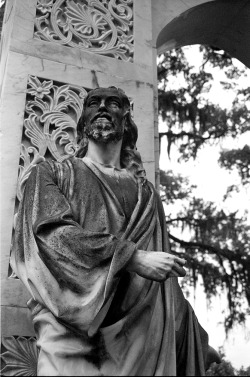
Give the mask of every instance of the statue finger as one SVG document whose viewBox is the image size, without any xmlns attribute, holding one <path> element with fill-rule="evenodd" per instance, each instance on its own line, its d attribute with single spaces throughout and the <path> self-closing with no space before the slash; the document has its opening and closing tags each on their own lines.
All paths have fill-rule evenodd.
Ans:
<svg viewBox="0 0 250 377">
<path fill-rule="evenodd" d="M 176 271 L 172 270 L 171 273 L 170 271 L 167 277 L 167 278 L 172 277 L 178 277 L 176 278 L 180 277 L 179 273 Z"/>
<path fill-rule="evenodd" d="M 186 264 L 186 260 L 182 258 L 180 258 L 176 256 L 174 257 L 174 261 L 178 263 L 182 266 Z"/>
<path fill-rule="evenodd" d="M 179 263 L 174 263 L 173 268 L 172 266 L 173 271 L 177 272 L 178 274 L 178 276 L 183 277 L 187 274 L 186 273 L 185 269 L 178 264 Z"/>
</svg>

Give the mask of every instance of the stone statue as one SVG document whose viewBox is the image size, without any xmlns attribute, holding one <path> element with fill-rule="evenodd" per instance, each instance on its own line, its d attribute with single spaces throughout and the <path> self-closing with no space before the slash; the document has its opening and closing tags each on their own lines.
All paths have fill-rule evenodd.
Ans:
<svg viewBox="0 0 250 377">
<path fill-rule="evenodd" d="M 77 157 L 72 157 L 61 163 L 53 161 L 42 162 L 34 168 L 28 180 L 18 216 L 11 262 L 13 269 L 32 295 L 28 305 L 32 315 L 39 350 L 38 375 L 47 376 L 87 376 L 128 375 L 132 376 L 205 375 L 205 364 L 217 360 L 216 352 L 209 346 L 207 333 L 201 328 L 191 307 L 184 297 L 178 284 L 177 277 L 185 275 L 185 260 L 171 254 L 162 206 L 159 196 L 151 183 L 147 181 L 140 156 L 136 149 L 137 128 L 131 117 L 129 100 L 121 89 L 112 87 L 93 89 L 86 97 L 82 116 L 78 124 L 79 151 Z"/>
</svg>

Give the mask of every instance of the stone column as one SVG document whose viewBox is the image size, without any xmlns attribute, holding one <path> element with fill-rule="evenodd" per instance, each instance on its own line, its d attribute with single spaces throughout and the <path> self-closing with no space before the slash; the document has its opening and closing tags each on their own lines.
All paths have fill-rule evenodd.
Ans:
<svg viewBox="0 0 250 377">
<path fill-rule="evenodd" d="M 14 277 L 9 266 L 14 219 L 26 180 L 33 166 L 46 158 L 53 158 L 59 161 L 75 151 L 75 132 L 76 124 L 81 112 L 83 100 L 87 91 L 95 87 L 106 87 L 112 85 L 122 88 L 129 96 L 133 104 L 134 119 L 139 129 L 138 149 L 141 153 L 149 180 L 154 181 L 155 170 L 154 135 L 155 68 L 155 57 L 152 47 L 152 30 L 151 1 L 138 0 L 7 0 L 3 27 L 1 69 L 1 93 L 2 155 L 2 246 L 1 250 L 2 264 L 2 336 L 30 336 L 34 335 L 26 305 L 29 296 L 20 281 Z"/>
</svg>

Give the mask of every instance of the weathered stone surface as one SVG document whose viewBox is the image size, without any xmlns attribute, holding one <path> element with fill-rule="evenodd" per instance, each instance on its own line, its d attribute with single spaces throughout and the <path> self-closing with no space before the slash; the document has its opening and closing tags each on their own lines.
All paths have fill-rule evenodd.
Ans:
<svg viewBox="0 0 250 377">
<path fill-rule="evenodd" d="M 3 337 L 7 336 L 16 335 L 14 336 L 20 335 L 31 336 L 35 336 L 34 329 L 31 320 L 30 312 L 27 307 L 7 306 L 2 306 L 1 311 L 1 330 L 2 328 L 1 334 Z"/>
</svg>

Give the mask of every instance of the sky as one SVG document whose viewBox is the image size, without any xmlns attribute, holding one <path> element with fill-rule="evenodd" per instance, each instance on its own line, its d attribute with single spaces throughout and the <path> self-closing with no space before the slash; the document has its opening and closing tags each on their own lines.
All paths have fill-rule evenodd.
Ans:
<svg viewBox="0 0 250 377">
<path fill-rule="evenodd" d="M 162 140 L 160 162 L 160 169 L 165 170 L 170 169 L 185 176 L 189 177 L 191 183 L 197 185 L 195 192 L 196 197 L 201 197 L 205 200 L 214 202 L 225 210 L 229 209 L 232 211 L 238 210 L 239 215 L 243 215 L 246 208 L 250 208 L 250 193 L 243 189 L 241 193 L 234 196 L 223 205 L 222 200 L 228 186 L 241 181 L 236 171 L 230 172 L 220 168 L 218 164 L 219 148 L 215 146 L 207 146 L 200 151 L 196 160 L 180 164 L 177 160 L 178 156 L 173 147 L 170 160 L 167 154 L 167 140 L 165 136 Z M 250 317 L 245 326 L 237 326 L 229 334 L 227 340 L 222 322 L 224 318 L 222 313 L 227 306 L 227 302 L 225 294 L 215 297 L 212 301 L 209 308 L 203 291 L 202 284 L 198 284 L 195 295 L 195 300 L 193 294 L 188 298 L 195 311 L 199 321 L 209 335 L 210 345 L 217 349 L 223 345 L 226 359 L 230 361 L 235 368 L 239 369 L 242 365 L 246 367 L 250 366 Z M 224 80 L 224 76 L 219 69 L 214 73 L 214 83 L 211 89 L 207 95 L 210 100 L 224 108 L 231 108 L 234 97 L 233 93 L 221 89 L 219 82 Z M 250 145 L 250 132 L 236 139 L 228 138 L 218 146 L 225 149 L 242 147 L 246 144 Z M 191 65 L 197 66 L 201 65 L 201 60 L 197 45 L 186 48 L 186 55 Z M 248 76 L 239 80 L 242 86 L 250 86 L 250 70 L 248 70 Z M 159 128 L 161 132 L 167 131 L 163 123 L 159 120 Z M 234 62 L 240 69 L 242 64 L 234 58 Z M 250 225 L 250 213 L 248 219 Z M 180 209 L 175 208 L 176 212 Z"/>
</svg>

